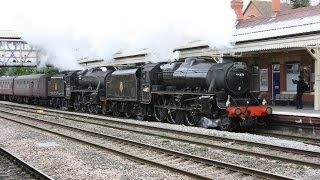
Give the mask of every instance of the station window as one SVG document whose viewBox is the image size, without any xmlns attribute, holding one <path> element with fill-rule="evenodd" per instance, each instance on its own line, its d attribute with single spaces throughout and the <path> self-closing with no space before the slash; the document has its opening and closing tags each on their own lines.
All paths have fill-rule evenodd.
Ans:
<svg viewBox="0 0 320 180">
<path fill-rule="evenodd" d="M 300 74 L 300 63 L 289 63 L 291 64 L 287 64 L 286 67 L 287 73 L 286 77 L 286 81 L 287 91 L 296 91 L 296 85 L 292 83 L 292 78 L 297 79 Z"/>
<path fill-rule="evenodd" d="M 274 64 L 272 65 L 273 71 L 274 72 L 280 72 L 280 64 Z"/>
</svg>

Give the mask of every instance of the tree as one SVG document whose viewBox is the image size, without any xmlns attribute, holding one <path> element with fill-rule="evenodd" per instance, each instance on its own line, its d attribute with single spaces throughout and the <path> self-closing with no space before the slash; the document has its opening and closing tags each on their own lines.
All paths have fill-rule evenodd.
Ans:
<svg viewBox="0 0 320 180">
<path fill-rule="evenodd" d="M 310 5 L 310 0 L 290 0 L 291 5 L 293 9 L 301 7 L 305 7 Z"/>
<path fill-rule="evenodd" d="M 34 67 L 2 67 L 0 70 L 0 76 L 17 76 L 22 75 L 39 74 L 53 74 L 58 72 L 58 69 L 57 69 L 53 67 L 49 67 L 38 69 Z"/>
</svg>

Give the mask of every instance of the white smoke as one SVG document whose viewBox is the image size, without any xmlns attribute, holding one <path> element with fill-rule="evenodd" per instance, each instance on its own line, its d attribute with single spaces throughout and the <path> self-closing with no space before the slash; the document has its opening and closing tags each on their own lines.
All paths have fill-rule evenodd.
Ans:
<svg viewBox="0 0 320 180">
<path fill-rule="evenodd" d="M 64 69 L 73 69 L 78 68 L 76 59 L 87 56 L 110 60 L 113 54 L 121 50 L 149 48 L 158 55 L 152 57 L 163 58 L 172 57 L 178 55 L 171 52 L 176 47 L 192 40 L 204 40 L 208 41 L 210 45 L 221 48 L 230 46 L 232 39 L 236 17 L 233 10 L 231 9 L 229 0 L 218 1 L 210 0 L 190 0 L 186 1 L 174 0 L 111 0 L 107 1 L 103 0 L 84 0 L 74 1 L 56 0 L 52 1 L 34 0 L 10 0 L 2 3 L 2 13 L 7 15 L 5 21 L 0 22 L 0 29 L 13 29 L 19 34 L 30 44 L 43 49 L 42 63 L 50 63 L 59 68 Z"/>
</svg>

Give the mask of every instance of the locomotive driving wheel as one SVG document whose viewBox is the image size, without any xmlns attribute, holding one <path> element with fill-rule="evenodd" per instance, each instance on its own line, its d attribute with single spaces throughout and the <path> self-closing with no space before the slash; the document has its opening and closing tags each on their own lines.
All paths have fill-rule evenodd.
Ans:
<svg viewBox="0 0 320 180">
<path fill-rule="evenodd" d="M 63 104 L 61 108 L 63 110 L 68 110 L 69 106 L 69 100 L 63 100 L 62 103 Z"/>
<path fill-rule="evenodd" d="M 155 107 L 154 108 L 154 112 L 155 120 L 159 122 L 165 122 L 167 118 L 168 114 L 168 110 L 166 108 L 162 108 L 159 106 L 166 105 L 165 99 L 164 98 L 160 98 L 160 96 L 157 101 L 157 103 Z"/>
<path fill-rule="evenodd" d="M 124 114 L 126 118 L 131 118 L 133 115 L 131 111 L 132 108 L 130 103 L 128 102 L 123 102 L 122 107 L 123 105 Z"/>
<path fill-rule="evenodd" d="M 176 97 L 171 97 L 169 103 L 169 108 L 167 110 L 168 114 L 167 119 L 168 122 L 174 124 L 182 124 L 183 120 L 184 122 L 184 117 L 183 112 L 182 110 L 178 110 L 179 107 L 181 107 L 181 103 L 180 103 L 179 99 L 175 98 Z"/>
<path fill-rule="evenodd" d="M 95 110 L 95 105 L 89 104 L 87 108 L 88 108 L 89 113 L 93 113 Z"/>
<path fill-rule="evenodd" d="M 141 112 L 140 112 L 136 114 L 136 119 L 142 121 L 146 120 L 145 119 L 145 117 L 143 113 Z"/>
<path fill-rule="evenodd" d="M 87 111 L 87 107 L 85 105 L 81 105 L 80 108 L 81 113 L 82 112 L 86 112 Z"/>
<path fill-rule="evenodd" d="M 170 123 L 175 124 L 182 124 L 184 120 L 184 112 L 181 110 L 177 110 L 173 109 L 172 111 L 172 109 L 170 110 L 169 108 L 168 113 L 168 121 L 169 119 Z"/>
<path fill-rule="evenodd" d="M 61 99 L 56 99 L 56 105 L 59 110 L 62 106 L 62 102 Z"/>
<path fill-rule="evenodd" d="M 155 120 L 159 122 L 164 122 L 167 118 L 168 114 L 168 110 L 163 108 L 158 107 L 154 107 L 155 116 Z"/>
<path fill-rule="evenodd" d="M 56 102 L 54 97 L 51 101 L 51 107 L 55 108 L 56 110 Z"/>
<path fill-rule="evenodd" d="M 78 97 L 77 95 L 73 103 L 73 107 L 75 111 L 79 111 L 81 106 L 80 104 L 80 100 L 81 98 L 79 94 Z"/>
<path fill-rule="evenodd" d="M 114 115 L 118 117 L 122 116 L 121 115 L 120 108 L 120 106 L 118 102 L 115 102 L 112 106 L 112 110 Z"/>
<path fill-rule="evenodd" d="M 197 116 L 196 116 L 195 112 L 191 111 L 187 111 L 184 113 L 185 117 L 185 124 L 189 126 L 195 126 L 197 125 L 199 121 L 199 117 Z"/>
<path fill-rule="evenodd" d="M 101 111 L 101 107 L 98 105 L 97 104 L 94 108 L 94 112 L 95 114 L 99 114 Z"/>
<path fill-rule="evenodd" d="M 126 118 L 131 118 L 132 117 L 132 113 L 128 112 L 125 112 L 124 114 Z"/>
</svg>

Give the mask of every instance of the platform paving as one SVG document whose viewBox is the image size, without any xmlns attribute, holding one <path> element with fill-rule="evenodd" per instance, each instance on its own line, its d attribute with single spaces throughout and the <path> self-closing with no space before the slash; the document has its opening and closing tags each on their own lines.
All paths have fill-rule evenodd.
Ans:
<svg viewBox="0 0 320 180">
<path fill-rule="evenodd" d="M 276 115 L 285 115 L 296 116 L 311 117 L 320 118 L 320 110 L 314 110 L 313 106 L 306 106 L 302 109 L 296 109 L 296 107 L 294 106 L 270 106 L 273 110 L 273 114 Z"/>
<path fill-rule="evenodd" d="M 271 121 L 300 124 L 308 124 L 314 127 L 320 127 L 320 111 L 318 110 L 314 110 L 313 106 L 306 106 L 305 105 L 303 109 L 298 109 L 297 110 L 295 106 L 269 106 L 273 108 L 273 112 L 271 116 L 268 117 L 268 120 Z"/>
</svg>

